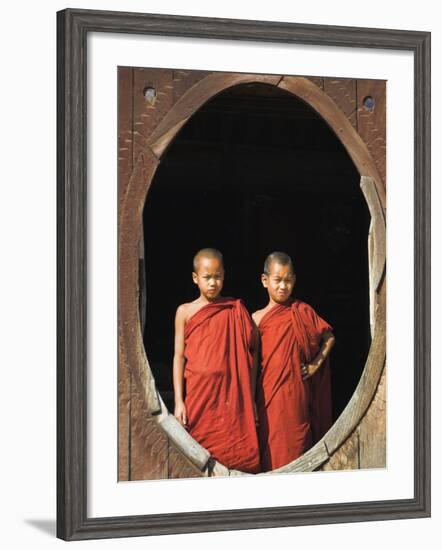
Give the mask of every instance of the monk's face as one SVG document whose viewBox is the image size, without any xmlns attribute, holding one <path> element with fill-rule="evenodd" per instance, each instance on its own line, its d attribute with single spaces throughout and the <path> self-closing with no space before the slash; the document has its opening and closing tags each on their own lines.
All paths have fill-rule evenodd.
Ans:
<svg viewBox="0 0 442 550">
<path fill-rule="evenodd" d="M 262 284 L 267 289 L 271 300 L 276 303 L 283 303 L 289 299 L 294 289 L 296 277 L 289 265 L 282 265 L 273 261 L 270 267 L 270 271 L 268 275 L 264 274 L 262 276 Z"/>
<path fill-rule="evenodd" d="M 201 257 L 198 262 L 198 271 L 192 273 L 193 281 L 198 287 L 203 297 L 210 301 L 218 297 L 222 289 L 224 280 L 224 269 L 222 264 L 218 258 L 209 258 Z"/>
</svg>

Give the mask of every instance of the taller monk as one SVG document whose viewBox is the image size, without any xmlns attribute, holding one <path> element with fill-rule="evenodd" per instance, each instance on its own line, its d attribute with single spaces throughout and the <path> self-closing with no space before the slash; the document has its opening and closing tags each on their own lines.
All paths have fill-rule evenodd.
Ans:
<svg viewBox="0 0 442 550">
<path fill-rule="evenodd" d="M 261 279 L 268 293 L 269 301 L 266 307 L 255 312 L 252 316 L 259 329 L 261 340 L 261 370 L 257 387 L 257 404 L 259 424 L 259 441 L 261 452 L 261 466 L 263 471 L 273 470 L 291 462 L 300 456 L 322 437 L 332 424 L 330 373 L 328 357 L 335 340 L 330 325 L 318 315 L 311 306 L 291 296 L 294 289 L 296 278 L 291 258 L 283 252 L 274 252 L 267 257 Z"/>
<path fill-rule="evenodd" d="M 228 468 L 256 474 L 260 471 L 258 438 L 256 428 L 256 411 L 254 399 L 256 383 L 258 336 L 257 330 L 241 299 L 220 297 L 225 274 L 222 253 L 215 249 L 207 248 L 199 251 L 194 257 L 192 278 L 199 290 L 199 297 L 194 301 L 180 305 L 177 310 L 175 321 L 175 348 L 173 366 L 173 377 L 175 397 L 175 416 L 196 440 L 211 453 L 212 457 Z"/>
</svg>

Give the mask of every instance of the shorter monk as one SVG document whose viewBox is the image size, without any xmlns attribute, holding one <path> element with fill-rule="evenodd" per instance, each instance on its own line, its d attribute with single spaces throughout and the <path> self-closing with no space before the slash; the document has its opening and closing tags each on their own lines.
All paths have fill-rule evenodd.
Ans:
<svg viewBox="0 0 442 550">
<path fill-rule="evenodd" d="M 183 304 L 178 307 L 175 320 L 175 348 L 173 366 L 173 377 L 175 397 L 175 416 L 196 440 L 211 453 L 212 457 L 228 468 L 250 473 L 260 472 L 258 439 L 256 428 L 256 412 L 254 399 L 256 384 L 256 365 L 258 342 L 258 334 L 251 317 L 240 299 L 220 297 L 224 279 L 223 255 L 217 249 L 207 248 L 198 252 L 194 258 L 192 278 L 199 290 L 199 297 L 192 302 Z"/>
<path fill-rule="evenodd" d="M 325 434 L 332 424 L 331 392 L 328 356 L 335 340 L 330 325 L 315 313 L 313 308 L 307 304 L 291 297 L 296 279 L 291 258 L 283 252 L 274 252 L 267 257 L 261 281 L 268 292 L 269 302 L 265 308 L 255 312 L 252 316 L 259 329 L 261 340 L 261 370 L 257 387 L 257 404 L 259 424 L 259 440 L 261 452 L 261 466 L 263 471 L 273 470 L 291 462 L 300 456 Z"/>
</svg>

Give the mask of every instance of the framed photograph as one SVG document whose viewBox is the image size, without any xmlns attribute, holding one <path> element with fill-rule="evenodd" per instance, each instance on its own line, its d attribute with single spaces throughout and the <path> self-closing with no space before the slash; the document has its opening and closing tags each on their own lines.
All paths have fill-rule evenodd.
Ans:
<svg viewBox="0 0 442 550">
<path fill-rule="evenodd" d="M 58 252 L 57 535 L 70 540 L 420 517 L 430 516 L 430 33 L 423 32 L 80 10 L 58 12 Z"/>
</svg>

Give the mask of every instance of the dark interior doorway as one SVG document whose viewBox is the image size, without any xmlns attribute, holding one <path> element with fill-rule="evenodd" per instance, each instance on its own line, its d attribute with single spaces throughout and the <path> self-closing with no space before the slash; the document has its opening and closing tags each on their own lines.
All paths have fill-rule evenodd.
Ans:
<svg viewBox="0 0 442 550">
<path fill-rule="evenodd" d="M 266 305 L 266 294 L 259 281 L 265 256 L 276 249 L 292 255 L 297 275 L 296 297 L 311 304 L 334 328 L 336 344 L 331 355 L 334 417 L 338 416 L 349 400 L 358 382 L 366 360 L 370 343 L 367 241 L 370 218 L 368 208 L 359 187 L 360 176 L 344 147 L 324 120 L 306 103 L 277 88 L 263 84 L 239 85 L 225 91 L 204 105 L 185 125 L 164 156 L 149 190 L 143 214 L 145 249 L 146 296 L 147 300 L 144 340 L 147 355 L 159 390 L 169 409 L 173 411 L 172 373 L 174 318 L 177 305 L 197 298 L 197 289 L 191 280 L 192 258 L 198 249 L 209 246 L 220 249 L 224 253 L 226 273 L 223 295 L 243 298 L 250 312 Z"/>
</svg>

